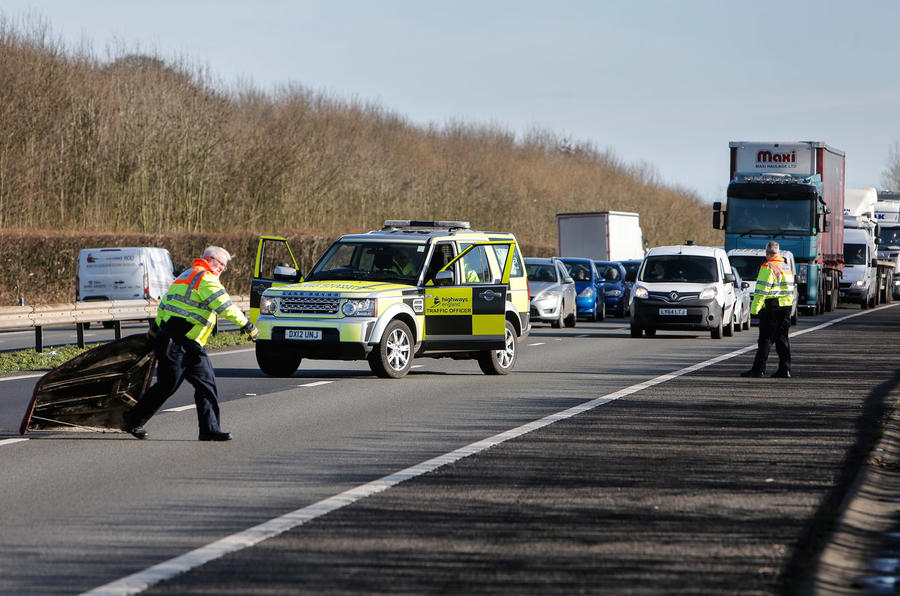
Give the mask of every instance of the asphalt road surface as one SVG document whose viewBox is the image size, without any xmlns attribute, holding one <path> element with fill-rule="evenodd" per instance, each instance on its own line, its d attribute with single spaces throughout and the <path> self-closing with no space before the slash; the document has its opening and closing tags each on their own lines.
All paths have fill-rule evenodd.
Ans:
<svg viewBox="0 0 900 596">
<path fill-rule="evenodd" d="M 539 326 L 523 343 L 515 372 L 505 377 L 482 376 L 476 363 L 422 359 L 404 380 L 376 380 L 364 362 L 304 361 L 294 377 L 274 380 L 261 374 L 249 349 L 213 354 L 221 394 L 223 427 L 236 437 L 230 443 L 199 443 L 190 390 L 183 387 L 148 425 L 149 441 L 118 433 L 52 433 L 16 434 L 37 377 L 8 376 L 0 381 L 0 594 L 73 594 L 99 588 L 98 593 L 251 594 L 311 593 L 728 594 L 806 593 L 815 587 L 816 558 L 888 411 L 900 395 L 900 308 L 890 306 L 869 311 L 852 308 L 802 320 L 792 339 L 795 379 L 740 379 L 753 358 L 757 328 L 720 340 L 679 331 L 633 340 L 622 318 L 559 330 Z"/>
</svg>

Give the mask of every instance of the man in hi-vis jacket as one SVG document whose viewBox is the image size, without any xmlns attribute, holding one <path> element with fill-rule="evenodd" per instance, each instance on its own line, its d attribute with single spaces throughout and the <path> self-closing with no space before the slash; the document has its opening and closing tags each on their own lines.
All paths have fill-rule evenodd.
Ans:
<svg viewBox="0 0 900 596">
<path fill-rule="evenodd" d="M 757 279 L 750 314 L 759 314 L 759 331 L 758 348 L 752 368 L 740 374 L 745 377 L 762 377 L 765 373 L 766 364 L 773 341 L 779 358 L 779 367 L 772 377 L 790 378 L 790 347 L 789 342 L 790 318 L 794 297 L 794 277 L 784 258 L 780 256 L 780 248 L 778 242 L 770 241 L 766 247 L 766 260 L 760 268 Z"/>
</svg>

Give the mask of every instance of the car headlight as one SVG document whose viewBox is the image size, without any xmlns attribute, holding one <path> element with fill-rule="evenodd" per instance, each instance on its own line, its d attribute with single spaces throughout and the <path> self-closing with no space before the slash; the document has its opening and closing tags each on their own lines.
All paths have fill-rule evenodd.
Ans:
<svg viewBox="0 0 900 596">
<path fill-rule="evenodd" d="M 260 303 L 260 314 L 269 315 L 273 315 L 277 313 L 278 307 L 278 302 L 276 298 L 262 296 Z"/>
<path fill-rule="evenodd" d="M 699 299 L 703 300 L 707 300 L 715 298 L 717 294 L 717 289 L 714 285 L 706 288 L 699 293 Z"/>
<path fill-rule="evenodd" d="M 798 267 L 798 271 L 797 282 L 800 283 L 807 283 L 808 277 L 808 267 L 806 264 L 802 264 Z"/>
<path fill-rule="evenodd" d="M 617 297 L 622 295 L 622 291 L 617 289 L 613 289 L 615 290 L 608 290 L 606 291 L 606 295 L 612 297 Z"/>
<path fill-rule="evenodd" d="M 593 297 L 594 293 L 594 289 L 590 286 L 589 286 L 579 292 L 578 297 L 581 298 L 589 298 Z"/>
<path fill-rule="evenodd" d="M 863 287 L 867 285 L 867 281 L 869 280 L 862 279 L 857 281 L 853 283 L 858 287 Z"/>
<path fill-rule="evenodd" d="M 377 313 L 377 301 L 373 299 L 366 298 L 362 299 L 346 299 L 340 309 L 345 316 L 375 316 Z"/>
<path fill-rule="evenodd" d="M 634 288 L 633 297 L 635 298 L 642 299 L 646 299 L 649 295 L 648 290 L 644 287 L 638 286 Z"/>
</svg>

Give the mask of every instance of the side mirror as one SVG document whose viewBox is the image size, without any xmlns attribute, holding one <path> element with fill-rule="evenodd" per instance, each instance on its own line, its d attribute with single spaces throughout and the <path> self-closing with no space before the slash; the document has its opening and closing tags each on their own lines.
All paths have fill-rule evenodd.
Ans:
<svg viewBox="0 0 900 596">
<path fill-rule="evenodd" d="M 735 281 L 735 276 L 731 273 L 728 273 L 724 274 L 724 282 L 733 284 Z"/>
<path fill-rule="evenodd" d="M 750 283 L 745 281 L 744 280 L 741 284 L 741 288 L 743 289 L 747 289 L 750 287 Z"/>
<path fill-rule="evenodd" d="M 574 282 L 573 278 L 567 276 L 563 278 L 563 283 L 568 284 L 573 284 Z"/>
<path fill-rule="evenodd" d="M 446 270 L 437 273 L 434 278 L 434 282 L 435 286 L 444 286 L 453 285 L 453 275 L 452 271 Z"/>
<path fill-rule="evenodd" d="M 300 271 L 288 266 L 276 266 L 273 273 L 273 279 L 280 281 L 297 281 L 300 279 L 301 275 Z"/>
</svg>

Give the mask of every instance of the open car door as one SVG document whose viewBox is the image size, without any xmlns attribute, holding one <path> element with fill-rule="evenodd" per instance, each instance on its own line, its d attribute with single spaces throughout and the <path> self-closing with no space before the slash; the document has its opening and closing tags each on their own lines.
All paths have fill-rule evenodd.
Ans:
<svg viewBox="0 0 900 596">
<path fill-rule="evenodd" d="M 123 412 L 132 408 L 148 386 L 156 363 L 151 341 L 144 333 L 126 337 L 86 351 L 45 374 L 36 384 L 31 401 L 20 426 L 20 435 L 30 430 L 96 430 L 101 429 L 124 430 Z"/>
<path fill-rule="evenodd" d="M 302 281 L 302 273 L 286 239 L 278 236 L 261 236 L 259 240 L 250 291 L 250 309 L 249 320 L 256 324 L 259 314 L 261 296 L 265 290 L 272 286 L 285 285 Z"/>
</svg>

